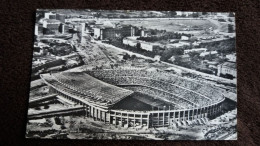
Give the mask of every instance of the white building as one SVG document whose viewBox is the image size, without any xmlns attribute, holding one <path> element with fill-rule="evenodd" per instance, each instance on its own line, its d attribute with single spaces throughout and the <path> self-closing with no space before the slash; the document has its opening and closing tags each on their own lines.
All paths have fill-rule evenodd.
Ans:
<svg viewBox="0 0 260 146">
<path fill-rule="evenodd" d="M 236 78 L 237 76 L 236 63 L 232 62 L 225 62 L 222 64 L 218 65 L 218 74 L 217 74 L 218 76 L 225 75 L 230 75 Z"/>
<path fill-rule="evenodd" d="M 141 37 L 147 37 L 151 35 L 150 31 L 146 30 L 141 30 Z"/>
<path fill-rule="evenodd" d="M 181 40 L 183 40 L 188 41 L 189 39 L 189 37 L 187 36 L 181 36 Z"/>
<path fill-rule="evenodd" d="M 156 61 L 160 61 L 161 57 L 160 55 L 155 55 L 154 60 Z"/>
<path fill-rule="evenodd" d="M 202 42 L 196 41 L 193 43 L 192 42 L 192 46 L 195 47 L 199 46 L 201 43 Z"/>
<path fill-rule="evenodd" d="M 68 18 L 70 19 L 65 19 L 65 23 L 70 22 L 70 23 L 73 22 L 87 22 L 88 20 L 89 19 L 77 18 Z"/>
<path fill-rule="evenodd" d="M 134 47 L 137 45 L 138 41 L 134 39 L 126 38 L 123 39 L 123 44 L 128 45 Z"/>
<path fill-rule="evenodd" d="M 200 57 L 204 57 L 211 54 L 211 55 L 215 55 L 219 53 L 216 51 L 211 51 L 209 52 L 204 52 L 200 53 Z"/>
<path fill-rule="evenodd" d="M 150 43 L 142 41 L 141 43 L 140 41 L 140 45 L 141 49 L 143 49 L 147 51 L 153 51 L 154 48 L 159 46 L 159 45 L 152 43 Z"/>
<path fill-rule="evenodd" d="M 196 48 L 194 49 L 184 50 L 184 54 L 187 54 L 191 52 L 198 52 L 199 53 L 206 52 L 208 50 L 205 48 Z"/>
<path fill-rule="evenodd" d="M 102 28 L 99 28 L 95 27 L 94 29 L 93 27 L 94 33 L 94 38 L 96 39 L 100 38 L 102 40 L 103 39 L 102 35 L 103 37 L 102 32 L 103 34 Z"/>
<path fill-rule="evenodd" d="M 226 55 L 226 58 L 231 62 L 236 62 L 236 53 L 232 54 L 230 54 Z"/>
<path fill-rule="evenodd" d="M 35 24 L 35 29 L 34 33 L 37 37 L 38 35 L 38 30 L 39 32 L 38 28 L 38 24 Z"/>
<path fill-rule="evenodd" d="M 193 14 L 193 12 L 186 12 L 180 11 L 176 11 L 177 14 L 175 15 L 180 16 L 187 16 L 191 14 Z"/>
<path fill-rule="evenodd" d="M 155 43 L 151 43 L 139 40 L 134 39 L 137 37 L 128 37 L 123 39 L 123 44 L 128 45 L 134 47 L 136 47 L 138 42 L 139 44 L 140 42 L 140 48 L 147 51 L 153 51 L 154 49 L 155 48 L 160 46 L 159 44 Z"/>
<path fill-rule="evenodd" d="M 168 44 L 165 46 L 169 48 L 172 47 L 177 48 L 181 48 L 185 46 L 190 46 L 190 43 L 188 42 L 177 42 L 179 43 Z"/>
<path fill-rule="evenodd" d="M 56 14 L 55 14 L 51 12 L 47 12 L 49 13 L 44 13 L 44 18 L 49 19 L 56 19 Z"/>
</svg>

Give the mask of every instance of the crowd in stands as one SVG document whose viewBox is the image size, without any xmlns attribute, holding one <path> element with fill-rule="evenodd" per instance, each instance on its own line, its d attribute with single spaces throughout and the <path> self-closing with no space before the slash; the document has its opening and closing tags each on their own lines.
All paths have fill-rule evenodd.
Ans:
<svg viewBox="0 0 260 146">
<path fill-rule="evenodd" d="M 101 80 L 112 84 L 119 85 L 133 85 L 144 86 L 141 88 L 145 91 L 139 91 L 142 89 L 135 89 L 140 92 L 150 94 L 156 96 L 164 98 L 162 99 L 173 101 L 178 99 L 178 104 L 183 105 L 184 102 L 190 105 L 195 106 L 202 106 L 213 103 L 222 99 L 222 95 L 220 90 L 218 90 L 211 86 L 207 84 L 203 84 L 192 81 L 170 73 L 160 71 L 156 71 L 138 70 L 137 69 L 131 70 L 113 70 L 108 69 L 104 70 L 97 70 L 87 71 L 87 73 Z M 152 90 L 157 89 L 156 92 Z M 164 93 L 158 93 L 162 91 Z M 150 87 L 149 92 L 147 91 Z M 186 105 L 183 106 L 187 107 Z"/>
<path fill-rule="evenodd" d="M 172 98 L 175 97 L 171 94 L 157 90 L 156 89 L 144 86 L 130 86 L 126 88 L 132 90 L 134 90 L 132 91 L 143 93 L 152 97 L 158 97 L 156 98 L 160 97 L 160 99 L 166 99 L 164 100 L 175 105 L 175 108 L 171 110 L 178 109 L 183 109 L 188 107 L 192 107 L 192 104 L 191 104 L 180 98 Z"/>
</svg>

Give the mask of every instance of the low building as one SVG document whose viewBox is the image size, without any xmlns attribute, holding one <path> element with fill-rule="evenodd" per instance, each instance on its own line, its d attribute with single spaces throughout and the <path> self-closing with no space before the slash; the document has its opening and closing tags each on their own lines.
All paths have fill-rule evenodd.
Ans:
<svg viewBox="0 0 260 146">
<path fill-rule="evenodd" d="M 232 53 L 234 54 L 230 54 L 226 55 L 226 57 L 228 60 L 228 61 L 232 62 L 236 62 L 236 53 Z"/>
<path fill-rule="evenodd" d="M 237 74 L 236 63 L 232 62 L 225 62 L 222 64 L 218 65 L 218 71 L 217 75 L 220 76 L 229 77 L 231 76 L 236 78 L 237 76 Z"/>
<path fill-rule="evenodd" d="M 205 60 L 205 62 L 204 60 L 205 64 L 209 65 L 208 66 L 208 68 L 213 69 L 217 69 L 218 62 Z"/>
<path fill-rule="evenodd" d="M 179 61 L 184 62 L 190 62 L 191 60 L 190 56 L 187 54 L 183 55 L 180 56 L 181 60 Z"/>
<path fill-rule="evenodd" d="M 185 17 L 191 14 L 193 14 L 193 12 L 186 12 L 180 11 L 176 11 L 176 16 L 185 16 Z"/>
<path fill-rule="evenodd" d="M 179 39 L 169 39 L 169 41 L 168 39 L 169 43 L 178 43 L 179 41 Z"/>
<path fill-rule="evenodd" d="M 189 39 L 189 37 L 187 36 L 181 36 L 181 40 L 183 40 L 188 41 Z"/>
<path fill-rule="evenodd" d="M 128 37 L 123 39 L 123 44 L 128 45 L 134 47 L 136 47 L 138 43 L 140 44 L 140 48 L 147 51 L 153 51 L 155 48 L 160 46 L 160 44 L 147 42 L 139 40 L 137 40 L 132 37 Z"/>
<path fill-rule="evenodd" d="M 202 42 L 196 41 L 192 43 L 193 48 L 194 47 L 198 47 L 201 43 Z"/>
<path fill-rule="evenodd" d="M 206 52 L 208 50 L 205 48 L 194 48 L 196 49 L 192 49 L 184 50 L 184 54 L 187 54 L 191 52 L 198 52 L 199 53 Z"/>
<path fill-rule="evenodd" d="M 69 19 L 65 19 L 65 23 L 79 22 L 87 22 L 88 20 L 89 19 L 77 18 L 67 18 Z"/>
<path fill-rule="evenodd" d="M 186 46 L 190 46 L 190 43 L 188 42 L 183 42 L 179 41 L 181 42 L 171 44 L 167 44 L 166 47 L 169 48 L 182 48 Z"/>
<path fill-rule="evenodd" d="M 160 55 L 155 55 L 154 60 L 156 61 L 160 61 L 161 57 Z"/>
<path fill-rule="evenodd" d="M 123 44 L 128 45 L 134 47 L 136 47 L 138 42 L 136 39 L 126 38 L 123 39 Z"/>
<path fill-rule="evenodd" d="M 215 55 L 219 53 L 216 51 L 210 51 L 208 52 L 204 52 L 200 53 L 200 57 L 204 57 L 210 55 Z"/>
<path fill-rule="evenodd" d="M 159 46 L 158 44 L 146 42 L 142 41 L 141 43 L 140 41 L 140 45 L 141 49 L 148 51 L 153 51 L 156 47 L 160 47 Z"/>
</svg>

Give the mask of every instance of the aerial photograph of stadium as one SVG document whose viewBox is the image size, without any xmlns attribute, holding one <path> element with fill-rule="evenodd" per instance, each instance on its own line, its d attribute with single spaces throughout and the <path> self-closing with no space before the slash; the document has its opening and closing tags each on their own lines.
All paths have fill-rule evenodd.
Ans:
<svg viewBox="0 0 260 146">
<path fill-rule="evenodd" d="M 37 9 L 35 16 L 34 38 L 30 89 L 28 103 L 28 111 L 25 138 L 52 139 L 84 139 L 91 140 L 95 139 L 112 140 L 237 140 L 237 87 L 235 13 L 231 12 L 199 12 L 177 11 L 146 11 L 124 10 L 58 9 Z"/>
</svg>

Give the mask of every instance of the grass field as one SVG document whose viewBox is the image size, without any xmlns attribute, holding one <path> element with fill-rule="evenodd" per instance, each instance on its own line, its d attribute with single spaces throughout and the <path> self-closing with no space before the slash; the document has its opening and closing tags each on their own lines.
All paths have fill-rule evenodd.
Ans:
<svg viewBox="0 0 260 146">
<path fill-rule="evenodd" d="M 139 27 L 143 26 L 145 28 L 152 29 L 165 30 L 170 32 L 174 31 L 178 31 L 188 26 L 193 27 L 193 26 L 197 26 L 203 28 L 208 28 L 213 27 L 214 30 L 215 28 L 216 30 L 217 26 L 211 22 L 207 20 L 178 20 L 174 19 L 176 20 L 146 20 L 128 21 L 123 21 L 120 23 L 125 24 L 130 24 Z"/>
<path fill-rule="evenodd" d="M 114 109 L 131 110 L 136 110 L 143 111 L 150 110 L 154 110 L 153 108 L 154 106 L 156 110 L 158 107 L 162 107 L 161 108 L 165 105 L 167 105 L 167 109 L 169 106 L 169 104 L 157 98 L 157 99 L 148 95 L 143 94 L 138 92 L 135 92 L 135 93 L 128 97 L 127 97 L 119 102 L 113 107 Z M 175 106 L 171 106 L 172 110 L 174 107 Z"/>
<path fill-rule="evenodd" d="M 148 110 L 152 110 L 152 106 L 139 100 L 138 100 L 134 97 L 132 96 L 137 96 L 141 98 L 142 95 L 138 93 L 134 93 L 134 94 L 128 97 L 127 97 L 116 104 L 116 106 L 115 104 L 113 108 L 115 109 L 130 110 L 138 110 L 143 111 Z"/>
</svg>

